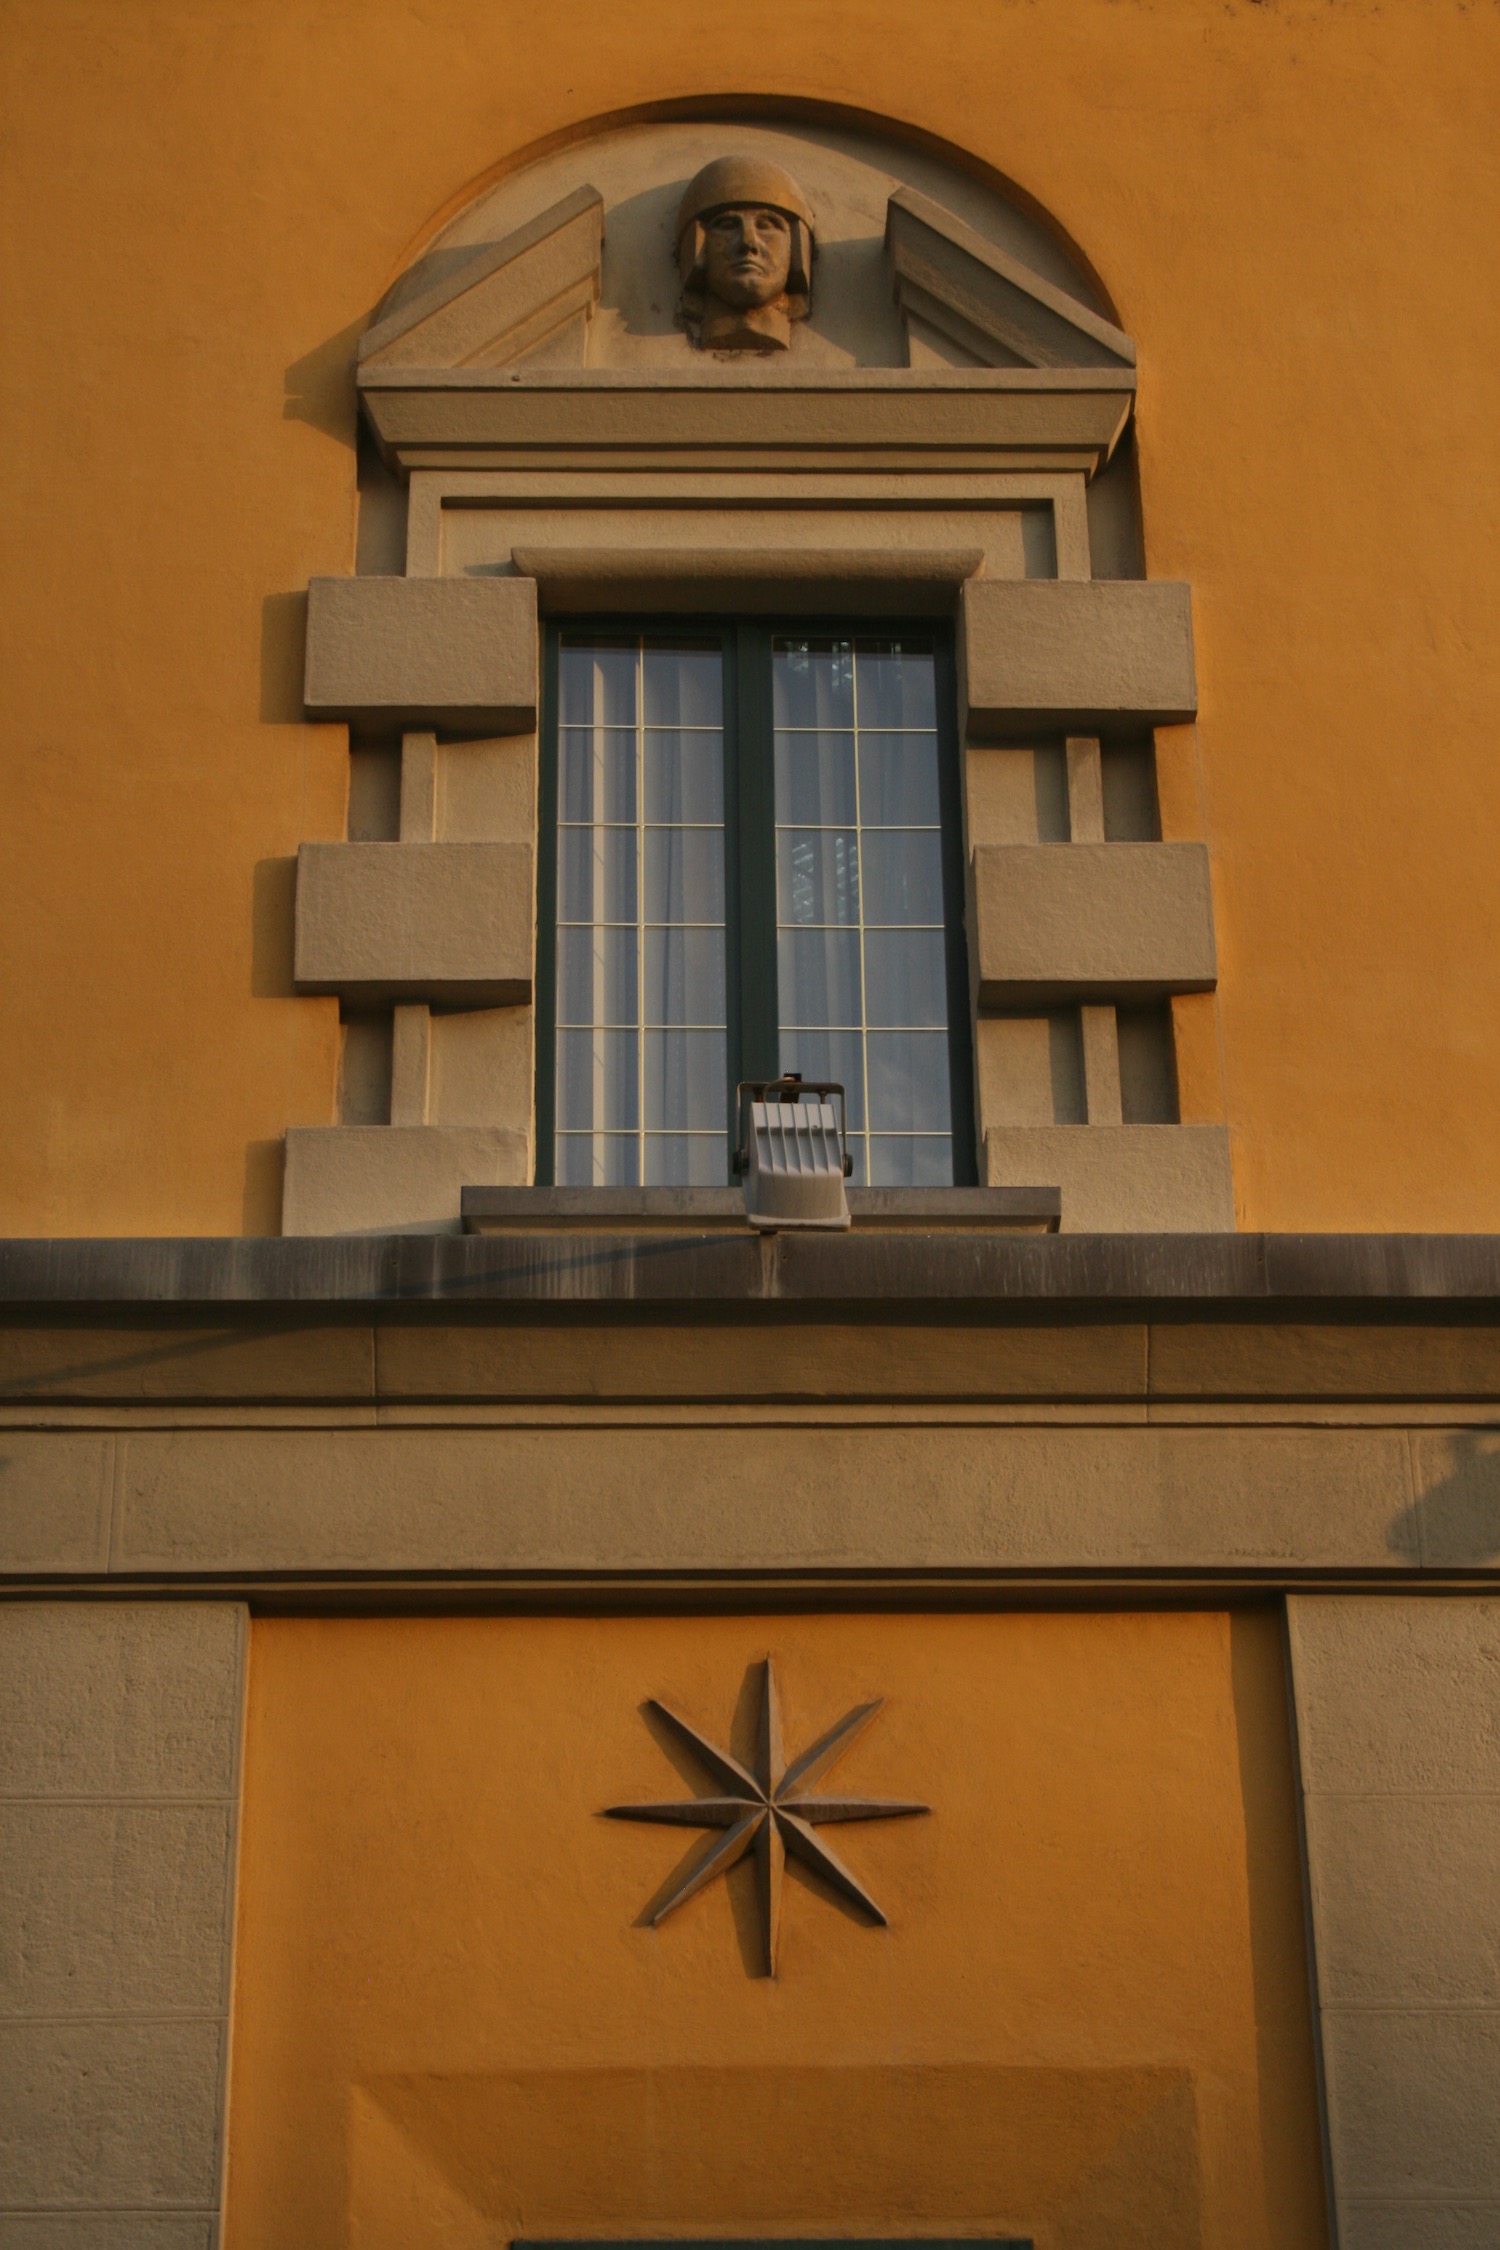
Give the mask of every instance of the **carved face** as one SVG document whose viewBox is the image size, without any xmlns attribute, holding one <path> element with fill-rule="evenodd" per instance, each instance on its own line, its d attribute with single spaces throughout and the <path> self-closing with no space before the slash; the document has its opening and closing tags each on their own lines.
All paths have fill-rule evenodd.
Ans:
<svg viewBox="0 0 1500 2250">
<path fill-rule="evenodd" d="M 719 210 L 705 225 L 702 260 L 704 293 L 742 312 L 767 307 L 777 302 L 787 292 L 792 250 L 792 231 L 788 219 L 777 209 L 756 205 L 742 205 Z"/>
</svg>

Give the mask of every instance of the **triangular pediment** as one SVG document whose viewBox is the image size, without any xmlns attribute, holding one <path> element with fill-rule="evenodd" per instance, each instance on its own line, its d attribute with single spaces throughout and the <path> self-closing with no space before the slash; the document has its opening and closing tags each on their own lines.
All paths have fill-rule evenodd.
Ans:
<svg viewBox="0 0 1500 2250">
<path fill-rule="evenodd" d="M 1134 367 L 1136 349 L 1125 333 L 919 192 L 903 186 L 889 197 L 886 242 L 895 296 L 905 322 L 910 364 L 1035 368 Z"/>
<path fill-rule="evenodd" d="M 600 297 L 604 202 L 596 188 L 583 184 L 536 219 L 500 240 L 476 246 L 440 279 L 408 299 L 366 331 L 358 350 L 361 370 L 385 367 L 458 369 L 512 366 L 544 348 L 550 366 L 583 365 L 587 322 Z"/>
</svg>

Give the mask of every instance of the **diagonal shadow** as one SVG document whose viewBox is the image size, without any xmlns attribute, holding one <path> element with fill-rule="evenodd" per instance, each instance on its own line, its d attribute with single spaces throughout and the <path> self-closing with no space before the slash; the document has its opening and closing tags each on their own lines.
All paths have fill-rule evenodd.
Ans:
<svg viewBox="0 0 1500 2250">
<path fill-rule="evenodd" d="M 1424 1566 L 1479 1564 L 1500 1558 L 1500 1429 L 1454 1431 L 1445 1440 L 1451 1464 L 1448 1474 L 1425 1488 L 1414 1502 L 1394 1518 L 1387 1532 L 1387 1546 L 1405 1560 L 1417 1555 Z"/>
</svg>

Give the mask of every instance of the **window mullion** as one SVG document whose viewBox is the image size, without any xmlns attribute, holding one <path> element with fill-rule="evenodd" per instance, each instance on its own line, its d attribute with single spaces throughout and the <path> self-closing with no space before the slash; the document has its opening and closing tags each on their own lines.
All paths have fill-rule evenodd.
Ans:
<svg viewBox="0 0 1500 2250">
<path fill-rule="evenodd" d="M 735 630 L 736 801 L 737 829 L 734 846 L 738 875 L 737 960 L 731 965 L 739 998 L 739 1078 L 771 1078 L 780 1070 L 776 962 L 777 930 L 777 885 L 771 649 L 771 633 L 758 623 L 740 623 Z"/>
<path fill-rule="evenodd" d="M 644 936 L 648 901 L 646 895 L 644 713 L 645 682 L 644 665 L 645 638 L 637 644 L 635 701 L 636 721 L 634 751 L 635 762 L 636 866 L 636 949 L 637 1185 L 646 1183 L 646 1136 L 645 1113 L 647 1084 L 645 1019 L 647 1001 Z"/>
</svg>

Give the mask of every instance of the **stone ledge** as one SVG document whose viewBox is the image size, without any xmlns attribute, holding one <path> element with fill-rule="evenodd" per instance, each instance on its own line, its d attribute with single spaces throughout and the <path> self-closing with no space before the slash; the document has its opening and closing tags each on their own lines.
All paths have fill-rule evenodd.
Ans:
<svg viewBox="0 0 1500 2250">
<path fill-rule="evenodd" d="M 718 1303 L 733 1304 L 984 1304 L 1009 1318 L 1044 1307 L 1174 1308 L 1184 1318 L 1211 1307 L 1378 1315 L 1399 1307 L 1407 1317 L 1442 1320 L 1467 1307 L 1475 1318 L 1500 1318 L 1500 1235 L 1198 1234 L 1079 1234 L 1037 1238 L 975 1233 L 884 1236 L 854 1231 L 845 1236 L 752 1238 L 706 1234 L 665 1241 L 642 1235 L 480 1237 L 430 1234 L 267 1238 L 14 1238 L 0 1243 L 0 1306 L 271 1303 L 364 1304 Z"/>
<path fill-rule="evenodd" d="M 1111 456 L 1134 403 L 1135 371 L 1127 367 L 819 370 L 778 369 L 769 354 L 749 366 L 655 369 L 364 368 L 359 383 L 364 409 L 386 455 L 399 469 L 586 466 L 630 473 L 670 465 L 695 477 L 706 467 L 759 470 L 780 465 L 836 472 L 862 468 L 945 468 L 958 472 L 1044 466 L 1093 473 Z"/>
</svg>

